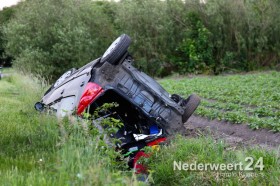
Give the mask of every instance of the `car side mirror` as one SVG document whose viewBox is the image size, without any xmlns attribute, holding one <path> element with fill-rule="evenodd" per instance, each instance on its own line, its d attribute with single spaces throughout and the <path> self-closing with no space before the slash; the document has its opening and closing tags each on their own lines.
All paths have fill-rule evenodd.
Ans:
<svg viewBox="0 0 280 186">
<path fill-rule="evenodd" d="M 44 109 L 44 104 L 40 102 L 36 102 L 38 103 L 35 103 L 34 108 L 38 111 L 42 112 Z"/>
</svg>

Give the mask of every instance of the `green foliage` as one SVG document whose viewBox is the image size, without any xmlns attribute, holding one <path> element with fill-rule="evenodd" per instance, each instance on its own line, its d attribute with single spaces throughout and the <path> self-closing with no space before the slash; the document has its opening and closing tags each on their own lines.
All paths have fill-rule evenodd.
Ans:
<svg viewBox="0 0 280 186">
<path fill-rule="evenodd" d="M 204 98 L 196 111 L 197 115 L 205 116 L 211 119 L 225 120 L 234 123 L 243 123 L 248 124 L 252 129 L 266 128 L 276 132 L 280 132 L 280 106 L 279 104 L 280 96 L 279 92 L 280 88 L 279 80 L 280 72 L 272 72 L 241 75 L 234 75 L 211 77 L 197 77 L 189 79 L 186 78 L 178 80 L 170 79 L 165 79 L 160 81 L 161 85 L 171 93 L 175 93 L 187 96 L 193 93 L 195 93 Z"/>
<path fill-rule="evenodd" d="M 108 1 L 47 0 L 42 2 L 33 0 L 21 2 L 16 9 L 15 15 L 8 25 L 4 27 L 4 39 L 7 43 L 4 50 L 14 57 L 16 66 L 26 71 L 31 71 L 53 80 L 69 68 L 78 67 L 102 55 L 109 45 L 118 34 L 126 33 L 131 36 L 133 43 L 129 50 L 135 58 L 137 67 L 153 76 L 165 76 L 173 73 L 218 74 L 223 72 L 246 71 L 268 68 L 274 68 L 279 63 L 280 37 L 280 11 L 280 4 L 278 0 L 235 0 L 207 0 L 205 4 L 197 0 L 165 0 L 123 0 L 118 2 Z"/>
<path fill-rule="evenodd" d="M 16 14 L 15 17 L 4 29 L 5 36 L 8 41 L 6 48 L 7 52 L 16 58 L 16 66 L 24 70 L 43 75 L 49 79 L 56 78 L 62 74 L 67 69 L 74 67 L 79 67 L 100 56 L 115 36 L 109 17 L 104 12 L 103 4 L 93 3 L 89 0 L 83 1 L 68 0 L 64 1 L 51 0 L 41 1 L 30 0 L 22 4 Z"/>
<path fill-rule="evenodd" d="M 116 4 L 116 16 L 115 23 L 117 28 L 120 33 L 126 33 L 131 36 L 133 40 L 133 44 L 131 49 L 132 53 L 136 59 L 136 65 L 146 72 L 154 76 L 156 75 L 160 75 L 162 69 L 166 62 L 168 62 L 168 54 L 170 54 L 170 51 L 174 44 L 172 34 L 172 22 L 168 13 L 169 9 L 168 4 L 163 2 L 159 0 L 144 0 L 138 1 L 130 0 L 126 0 Z"/>
<path fill-rule="evenodd" d="M 196 139 L 189 139 L 179 136 L 174 139 L 169 146 L 163 146 L 160 151 L 154 152 L 150 158 L 146 160 L 150 168 L 151 175 L 153 182 L 157 185 L 265 185 L 268 183 L 272 185 L 278 185 L 280 173 L 279 166 L 279 157 L 272 152 L 268 152 L 258 149 L 238 149 L 234 151 L 226 150 L 228 146 L 222 141 L 215 141 L 211 138 L 203 137 Z M 232 170 L 234 171 L 225 170 L 209 170 L 209 166 L 207 170 L 190 170 L 190 165 L 196 163 L 197 165 L 201 163 L 205 165 L 206 163 L 216 164 L 233 164 L 241 162 L 245 165 L 249 164 L 244 161 L 246 157 L 252 157 L 255 163 L 259 158 L 263 158 L 263 162 L 264 168 L 262 172 L 255 168 L 253 171 Z M 174 161 L 179 162 L 186 163 L 189 165 L 188 170 L 174 170 Z M 249 173 L 254 173 L 258 176 L 244 176 Z M 224 173 L 229 173 L 229 176 L 228 176 Z"/>
<path fill-rule="evenodd" d="M 186 73 L 211 73 L 218 74 L 225 71 L 232 71 L 236 69 L 240 71 L 247 71 L 267 67 L 272 67 L 279 62 L 279 33 L 279 19 L 280 15 L 278 10 L 280 6 L 279 1 L 274 0 L 272 1 L 263 0 L 253 1 L 210 0 L 205 4 L 195 1 L 159 1 L 155 0 L 151 1 L 130 1 L 128 0 L 117 3 L 115 24 L 120 32 L 126 32 L 132 36 L 135 40 L 132 50 L 138 60 L 137 65 L 142 67 L 143 70 L 153 75 L 165 75 L 173 72 Z"/>
<path fill-rule="evenodd" d="M 43 79 L 16 74 L 15 71 L 13 76 L 5 77 L 0 81 L 0 128 L 0 185 L 73 185 L 138 185 L 132 172 L 125 172 L 121 171 L 125 162 L 115 161 L 119 154 L 114 148 L 108 148 L 106 143 L 100 139 L 100 134 L 91 132 L 89 128 L 90 122 L 78 120 L 75 117 L 65 118 L 58 121 L 56 117 L 43 113 L 39 113 L 33 108 L 34 100 L 39 99 L 47 85 L 41 83 Z M 115 126 L 121 124 L 117 121 L 110 125 Z"/>
<path fill-rule="evenodd" d="M 178 58 L 175 62 L 175 66 L 178 68 L 178 72 L 183 74 L 193 72 L 197 74 L 200 73 L 204 73 L 208 71 L 213 69 L 214 65 L 213 66 L 214 61 L 213 56 L 213 47 L 211 43 L 211 34 L 209 31 L 202 23 L 195 14 L 191 14 L 188 16 L 190 20 L 190 27 L 186 31 L 186 35 L 185 37 L 177 49 L 179 54 Z M 179 60 L 181 61 L 176 61 Z"/>
<path fill-rule="evenodd" d="M 11 62 L 11 57 L 7 56 L 6 57 L 4 44 L 5 43 L 5 39 L 3 35 L 3 30 L 2 32 L 3 27 L 13 16 L 15 11 L 15 7 L 7 7 L 9 8 L 5 8 L 1 11 L 0 12 L 0 66 L 4 65 L 9 65 Z"/>
</svg>

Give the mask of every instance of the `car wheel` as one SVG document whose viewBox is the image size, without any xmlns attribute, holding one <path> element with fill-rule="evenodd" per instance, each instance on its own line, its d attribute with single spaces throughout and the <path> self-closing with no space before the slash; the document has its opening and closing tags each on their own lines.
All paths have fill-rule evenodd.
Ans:
<svg viewBox="0 0 280 186">
<path fill-rule="evenodd" d="M 126 53 L 129 46 L 131 42 L 131 40 L 129 36 L 125 34 L 123 34 L 115 40 L 109 47 L 103 55 L 100 60 L 101 63 L 103 63 L 106 61 L 110 63 L 110 64 L 117 65 L 121 57 Z"/>
<path fill-rule="evenodd" d="M 182 106 L 185 108 L 185 111 L 182 117 L 182 122 L 185 123 L 190 117 L 194 112 L 200 103 L 200 97 L 194 94 L 193 94 L 189 96 L 184 102 Z"/>
</svg>

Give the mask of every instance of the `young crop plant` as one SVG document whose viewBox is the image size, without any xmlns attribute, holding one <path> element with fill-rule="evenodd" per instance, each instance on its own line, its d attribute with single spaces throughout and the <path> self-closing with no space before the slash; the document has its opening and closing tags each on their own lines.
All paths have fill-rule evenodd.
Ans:
<svg viewBox="0 0 280 186">
<path fill-rule="evenodd" d="M 201 105 L 197 108 L 196 114 L 213 119 L 223 120 L 235 123 L 239 123 L 248 124 L 253 129 L 266 128 L 275 132 L 280 132 L 280 93 L 280 72 L 272 71 L 268 72 L 262 72 L 256 73 L 235 75 L 215 76 L 206 76 L 187 78 L 180 77 L 175 79 L 171 78 L 168 78 L 160 80 L 161 85 L 171 93 L 179 90 L 182 95 L 194 92 L 203 98 Z"/>
</svg>

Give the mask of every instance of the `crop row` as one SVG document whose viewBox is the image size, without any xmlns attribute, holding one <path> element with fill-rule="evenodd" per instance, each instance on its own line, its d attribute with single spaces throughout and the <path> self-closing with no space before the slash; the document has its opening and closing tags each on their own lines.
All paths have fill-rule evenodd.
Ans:
<svg viewBox="0 0 280 186">
<path fill-rule="evenodd" d="M 205 116 L 211 119 L 225 120 L 234 123 L 247 123 L 252 129 L 267 128 L 276 131 L 280 131 L 280 73 L 272 71 L 272 72 L 248 74 L 244 75 L 211 76 L 196 77 L 190 78 L 167 78 L 160 81 L 161 85 L 171 93 L 175 93 L 180 94 L 186 97 L 193 93 L 198 94 L 202 99 L 201 105 L 196 112 L 198 115 Z"/>
</svg>

